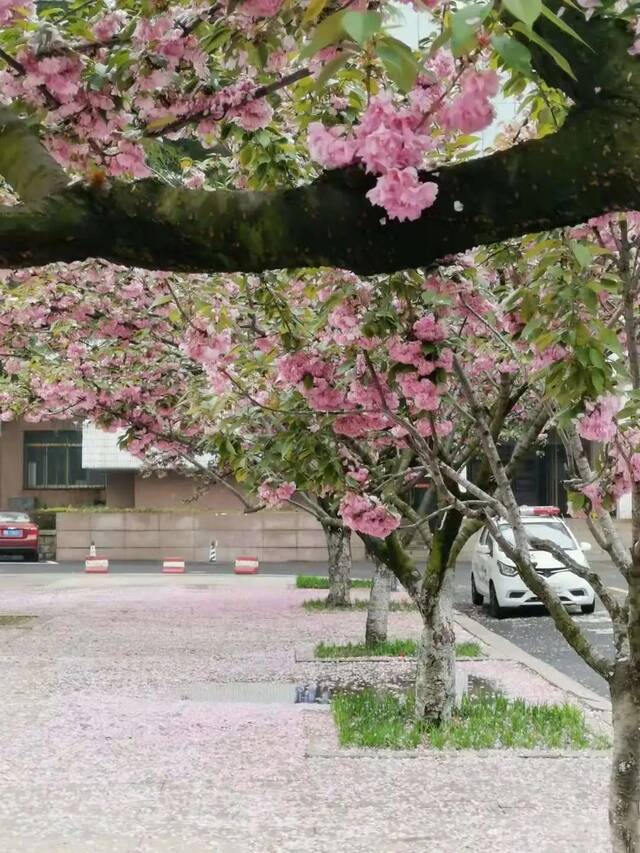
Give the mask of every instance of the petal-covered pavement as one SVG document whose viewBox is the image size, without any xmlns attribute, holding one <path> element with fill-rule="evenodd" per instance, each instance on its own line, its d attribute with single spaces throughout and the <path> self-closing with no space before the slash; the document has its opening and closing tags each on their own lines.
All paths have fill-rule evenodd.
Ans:
<svg viewBox="0 0 640 853">
<path fill-rule="evenodd" d="M 330 712 L 325 708 L 293 703 L 294 686 L 318 681 L 355 684 L 411 677 L 412 662 L 296 662 L 296 651 L 320 642 L 362 641 L 365 613 L 307 613 L 300 602 L 323 593 L 292 588 L 292 578 L 90 576 L 4 577 L 0 614 L 33 614 L 34 621 L 0 628 L 0 851 L 15 853 L 99 852 L 272 853 L 410 853 L 528 853 L 599 853 L 607 850 L 606 792 L 609 758 L 607 752 L 537 753 L 520 751 L 379 753 L 339 750 Z M 536 701 L 563 701 L 565 695 L 523 667 L 508 661 L 482 660 L 459 663 L 461 673 L 489 678 L 508 693 Z M 418 637 L 420 620 L 415 613 L 391 613 L 390 636 Z"/>
</svg>

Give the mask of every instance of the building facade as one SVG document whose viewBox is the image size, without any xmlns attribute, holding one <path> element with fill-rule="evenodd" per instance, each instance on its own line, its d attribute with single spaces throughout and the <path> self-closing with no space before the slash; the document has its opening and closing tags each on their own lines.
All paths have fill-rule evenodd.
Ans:
<svg viewBox="0 0 640 853">
<path fill-rule="evenodd" d="M 103 432 L 89 424 L 56 420 L 37 423 L 18 421 L 3 423 L 0 430 L 0 509 L 20 509 L 29 510 L 76 506 L 120 508 L 161 509 L 194 507 L 199 509 L 239 512 L 242 508 L 240 501 L 224 486 L 213 486 L 194 501 L 194 484 L 189 478 L 168 472 L 163 476 L 141 476 L 141 461 L 116 446 L 120 434 Z"/>
<path fill-rule="evenodd" d="M 194 483 L 189 477 L 168 471 L 161 475 L 143 476 L 141 461 L 117 446 L 121 433 L 106 433 L 87 423 L 52 421 L 33 423 L 17 421 L 2 424 L 0 431 L 0 509 L 22 509 L 29 510 L 76 506 L 108 507 L 112 509 L 207 510 L 218 513 L 242 513 L 243 506 L 236 496 L 222 485 L 213 485 L 200 495 L 194 495 Z M 566 497 L 562 483 L 566 476 L 563 447 L 551 438 L 542 451 L 533 451 L 521 462 L 513 484 L 520 505 L 556 505 L 566 512 Z M 618 503 L 618 519 L 630 519 L 630 501 L 626 495 Z M 468 471 L 473 478 L 474 465 Z"/>
</svg>

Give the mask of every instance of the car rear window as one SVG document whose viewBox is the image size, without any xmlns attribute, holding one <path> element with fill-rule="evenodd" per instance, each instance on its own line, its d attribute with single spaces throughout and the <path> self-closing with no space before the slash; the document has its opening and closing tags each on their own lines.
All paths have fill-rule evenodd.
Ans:
<svg viewBox="0 0 640 853">
<path fill-rule="evenodd" d="M 29 522 L 29 518 L 28 514 L 24 513 L 16 512 L 0 512 L 0 523 L 20 523 Z"/>
</svg>

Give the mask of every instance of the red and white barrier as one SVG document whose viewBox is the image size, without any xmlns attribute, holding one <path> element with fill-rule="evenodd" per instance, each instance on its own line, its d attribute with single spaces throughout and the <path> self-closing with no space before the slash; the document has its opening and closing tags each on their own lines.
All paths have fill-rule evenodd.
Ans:
<svg viewBox="0 0 640 853">
<path fill-rule="evenodd" d="M 240 557 L 237 557 L 235 561 L 234 572 L 236 574 L 257 574 L 259 567 L 259 560 L 255 557 L 251 557 L 244 556 Z"/>
<path fill-rule="evenodd" d="M 109 559 L 95 556 L 90 556 L 85 561 L 85 573 L 108 573 L 109 569 Z"/>
<path fill-rule="evenodd" d="M 183 559 L 175 558 L 170 558 L 163 561 L 162 573 L 171 574 L 180 574 L 185 573 L 185 562 Z"/>
</svg>

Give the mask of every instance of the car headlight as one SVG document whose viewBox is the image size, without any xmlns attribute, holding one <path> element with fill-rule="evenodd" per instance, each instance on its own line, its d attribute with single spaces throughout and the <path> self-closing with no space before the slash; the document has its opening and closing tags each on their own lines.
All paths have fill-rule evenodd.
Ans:
<svg viewBox="0 0 640 853">
<path fill-rule="evenodd" d="M 499 570 L 502 575 L 512 577 L 517 575 L 517 571 L 516 567 L 508 565 L 502 562 L 497 561 L 497 563 Z"/>
</svg>

